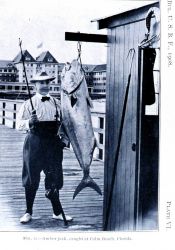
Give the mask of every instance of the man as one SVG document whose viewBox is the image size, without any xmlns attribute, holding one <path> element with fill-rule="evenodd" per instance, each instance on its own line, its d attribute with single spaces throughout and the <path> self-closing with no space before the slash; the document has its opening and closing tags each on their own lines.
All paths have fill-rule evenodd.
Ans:
<svg viewBox="0 0 175 250">
<path fill-rule="evenodd" d="M 63 159 L 63 148 L 69 144 L 69 141 L 61 121 L 60 104 L 58 100 L 50 96 L 49 92 L 50 88 L 50 82 L 56 78 L 52 77 L 49 77 L 45 71 L 34 77 L 31 82 L 35 83 L 36 93 L 32 98 L 32 102 L 35 110 L 32 110 L 30 100 L 25 101 L 22 105 L 17 116 L 17 129 L 27 131 L 27 136 L 26 136 L 23 148 L 23 160 L 22 181 L 25 188 L 26 208 L 26 212 L 20 219 L 20 223 L 27 223 L 32 219 L 33 205 L 36 194 L 40 181 L 40 174 L 42 170 L 45 175 L 45 184 L 46 196 L 51 202 L 53 210 L 53 219 L 63 220 L 61 204 L 59 200 L 59 191 L 63 185 L 62 161 Z M 65 216 L 67 221 L 71 221 L 73 219 L 69 216 Z"/>
</svg>

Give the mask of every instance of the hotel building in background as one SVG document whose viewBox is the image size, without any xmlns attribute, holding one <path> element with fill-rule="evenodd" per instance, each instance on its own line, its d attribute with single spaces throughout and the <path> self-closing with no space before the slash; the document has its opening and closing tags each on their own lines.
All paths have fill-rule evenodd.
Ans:
<svg viewBox="0 0 175 250">
<path fill-rule="evenodd" d="M 60 89 L 61 81 L 61 73 L 65 63 L 59 63 L 52 54 L 48 51 L 42 52 L 36 59 L 25 49 L 23 52 L 25 63 L 26 73 L 27 77 L 30 87 L 32 94 L 34 91 L 34 85 L 30 83 L 30 81 L 36 73 L 44 71 L 50 76 L 55 77 L 51 84 L 50 89 L 51 94 L 58 95 Z M 23 93 L 27 93 L 27 89 L 25 75 L 22 62 L 21 53 L 18 53 L 16 57 L 11 61 L 4 60 L 0 60 L 0 87 L 1 97 L 3 97 L 2 94 L 13 94 L 16 92 Z M 89 92 L 93 96 L 97 97 L 103 95 L 104 98 L 106 93 L 105 91 L 106 83 L 106 64 L 99 65 L 83 64 L 83 68 L 85 72 L 85 75 Z"/>
</svg>

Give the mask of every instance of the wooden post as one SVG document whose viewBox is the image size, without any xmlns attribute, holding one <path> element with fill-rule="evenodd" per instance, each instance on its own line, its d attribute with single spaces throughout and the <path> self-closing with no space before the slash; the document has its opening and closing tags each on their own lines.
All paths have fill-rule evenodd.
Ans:
<svg viewBox="0 0 175 250">
<path fill-rule="evenodd" d="M 90 42 L 103 43 L 107 43 L 107 35 L 97 34 L 89 34 L 77 32 L 78 33 L 69 32 L 65 32 L 65 40 L 73 41 L 77 41 Z"/>
</svg>

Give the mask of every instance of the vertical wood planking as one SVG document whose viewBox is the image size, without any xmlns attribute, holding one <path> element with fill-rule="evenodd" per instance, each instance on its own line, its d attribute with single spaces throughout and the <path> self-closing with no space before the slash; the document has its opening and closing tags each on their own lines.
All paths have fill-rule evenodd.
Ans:
<svg viewBox="0 0 175 250">
<path fill-rule="evenodd" d="M 132 191 L 132 187 L 130 187 L 131 178 L 129 173 L 130 167 L 131 144 L 131 133 L 132 123 L 131 119 L 132 105 L 132 94 L 131 96 L 133 86 L 132 83 L 132 77 L 130 80 L 130 85 L 129 89 L 127 106 L 125 122 L 125 136 L 126 140 L 125 142 L 126 154 L 125 156 L 127 160 L 125 167 L 125 174 L 126 172 L 125 178 L 125 182 L 127 183 L 125 187 L 125 212 L 126 223 L 125 224 L 125 229 L 129 229 L 131 222 L 129 219 L 129 212 L 131 208 L 130 199 L 130 198 Z M 128 48 L 127 47 L 127 52 L 128 54 L 129 50 L 133 48 L 132 39 L 132 25 L 127 25 L 126 28 L 126 33 Z M 132 58 L 132 54 L 129 54 L 127 60 L 127 67 L 128 65 L 127 72 L 127 77 L 129 76 Z M 133 75 L 132 70 L 131 72 L 131 78 Z M 128 83 L 128 78 L 127 81 Z"/>
<path fill-rule="evenodd" d="M 123 142 L 122 147 L 125 148 L 125 156 L 124 154 L 125 159 L 125 163 L 123 166 L 124 172 L 125 170 L 125 174 L 123 177 L 123 181 L 124 182 L 120 184 L 123 185 L 123 197 L 125 204 L 123 212 L 123 224 L 121 228 L 122 229 L 128 230 L 128 222 L 129 224 L 128 217 L 128 212 L 130 208 L 130 205 L 128 201 L 130 194 L 131 190 L 128 189 L 130 180 L 128 177 L 128 168 L 130 161 L 130 155 L 128 152 L 128 148 L 130 143 L 128 139 L 129 139 L 130 129 L 131 125 L 132 125 L 129 120 L 130 109 L 131 105 L 130 95 L 132 86 L 131 82 L 129 90 L 127 103 L 126 110 L 124 125 L 123 138 Z M 126 25 L 128 26 L 124 26 L 125 30 L 125 55 L 124 59 L 125 63 L 125 90 L 126 92 L 126 87 L 128 83 L 128 78 L 130 67 L 131 60 L 131 56 L 128 56 L 128 53 L 131 48 L 132 48 L 130 40 L 131 38 L 130 25 Z M 125 185 L 123 184 L 124 183 L 126 183 Z"/>
<path fill-rule="evenodd" d="M 135 212 L 136 217 L 138 216 L 139 210 L 139 205 L 138 207 L 139 202 L 138 201 L 139 197 L 140 177 L 140 168 L 139 163 L 136 169 L 136 171 L 137 171 L 135 175 L 136 177 L 135 184 L 136 182 L 136 190 L 135 195 L 137 200 L 136 201 L 136 205 L 135 203 L 136 207 Z M 146 25 L 145 21 L 142 21 L 138 23 L 137 27 L 139 31 L 137 38 L 137 44 L 140 44 L 143 39 L 145 39 L 145 35 L 147 31 L 146 26 Z M 138 74 L 138 69 L 140 65 L 138 65 L 139 62 L 137 57 L 137 72 Z M 141 223 L 141 218 L 140 216 L 139 222 L 139 226 L 140 226 L 142 222 Z M 138 225 L 136 221 L 136 227 L 138 227 Z M 138 108 L 140 105 L 140 103 L 138 103 Z M 138 81 L 139 81 L 139 74 L 138 76 Z M 140 140 L 140 138 L 137 138 L 137 140 Z M 140 137 L 140 133 L 139 131 L 139 135 Z M 139 83 L 137 84 L 142 84 L 140 83 L 138 82 Z M 140 106 L 139 110 L 141 108 Z M 137 128 L 137 123 L 136 126 Z M 137 220 L 137 218 L 135 219 Z M 137 51 L 138 53 L 138 50 Z"/>
<path fill-rule="evenodd" d="M 138 62 L 138 40 L 139 32 L 140 32 L 138 28 L 139 27 L 139 23 L 132 23 L 134 24 L 130 25 L 131 29 L 131 33 L 135 33 L 135 35 L 131 37 L 131 40 L 132 46 L 135 50 L 135 54 L 133 64 L 132 71 L 131 84 L 132 86 L 131 91 L 131 95 L 130 95 L 132 102 L 131 101 L 130 121 L 132 124 L 130 134 L 131 135 L 130 140 L 130 163 L 128 171 L 128 173 L 130 177 L 129 189 L 133 191 L 130 194 L 129 200 L 130 206 L 129 214 L 129 218 L 128 218 L 130 222 L 129 225 L 129 230 L 134 229 L 134 214 L 135 202 L 134 204 L 135 198 L 135 177 L 136 157 L 136 151 L 132 151 L 132 144 L 137 142 L 136 141 L 136 127 L 137 107 L 137 96 L 138 76 L 138 66 L 137 68 Z"/>
<path fill-rule="evenodd" d="M 105 134 L 105 161 L 106 163 L 109 162 L 109 141 L 108 137 L 109 133 L 108 134 L 109 128 L 109 122 L 108 122 L 110 110 L 109 96 L 110 83 L 111 73 L 110 53 L 111 49 L 111 31 L 112 30 L 108 29 L 108 40 L 107 57 L 107 71 L 106 88 L 106 112 L 105 127 L 107 132 Z M 104 168 L 104 187 L 105 185 L 104 192 L 103 210 L 103 218 L 105 218 L 107 203 L 108 185 L 108 178 L 109 180 L 108 173 L 109 173 L 107 165 L 105 165 Z M 103 222 L 104 224 L 104 221 Z"/>
<path fill-rule="evenodd" d="M 122 135 L 120 150 L 120 155 L 118 165 L 119 176 L 118 183 L 120 187 L 119 188 L 119 198 L 118 196 L 120 206 L 118 207 L 120 208 L 119 213 L 119 226 L 120 230 L 124 230 L 125 218 L 125 212 L 124 214 L 125 206 L 125 191 L 124 193 L 125 187 L 125 167 L 127 159 L 126 156 L 126 146 L 125 148 L 126 142 L 125 122 L 124 120 Z M 120 118 L 119 123 L 121 126 L 121 119 L 123 108 L 124 100 L 126 92 L 127 81 L 127 77 L 128 67 L 126 61 L 126 57 L 128 49 L 127 38 L 126 39 L 125 27 L 123 26 L 119 28 L 122 28 L 123 32 L 121 33 L 122 37 L 123 43 L 120 44 L 120 51 L 122 51 L 121 57 L 120 60 L 122 63 L 121 65 L 122 69 L 122 75 L 120 71 L 120 78 L 118 86 L 121 91 L 122 91 L 120 97 Z"/>
<path fill-rule="evenodd" d="M 115 36 L 115 30 L 110 30 L 108 34 L 109 36 L 109 41 L 108 46 L 109 44 L 108 53 L 108 76 L 106 94 L 106 137 L 105 150 L 106 160 L 104 181 L 105 183 L 105 188 L 104 205 L 104 223 L 106 219 L 106 211 L 108 204 L 109 193 L 111 182 L 111 167 L 113 160 L 113 150 L 114 150 L 112 146 L 113 128 L 114 130 L 113 122 L 114 124 L 113 109 L 114 109 L 113 102 L 114 99 L 113 96 L 114 91 L 111 91 L 111 87 L 113 90 L 114 84 L 114 66 Z"/>
<path fill-rule="evenodd" d="M 122 98 L 123 92 L 122 88 L 119 88 L 121 80 L 121 76 L 123 76 L 123 61 L 122 59 L 123 55 L 121 49 L 123 42 L 123 27 L 119 28 L 121 29 L 116 29 L 116 48 L 115 61 L 115 65 L 116 65 L 114 74 L 116 75 L 115 87 L 114 92 L 115 90 L 115 104 L 114 102 L 115 107 L 115 111 L 114 115 L 115 119 L 114 127 L 115 125 L 114 133 L 114 137 L 115 153 L 116 155 L 116 150 L 118 143 L 119 130 L 120 126 L 121 112 L 121 103 L 120 99 Z M 112 212 L 113 216 L 111 217 L 115 217 L 116 221 L 114 219 L 113 222 L 115 225 L 119 225 L 120 221 L 120 210 L 122 209 L 122 205 L 118 199 L 120 191 L 120 185 L 116 184 L 119 183 L 120 174 L 119 176 L 120 170 L 120 166 L 117 164 L 116 174 L 114 191 L 113 196 L 113 198 L 115 206 L 113 206 Z M 116 186 L 118 186 L 118 188 L 116 191 Z"/>
<path fill-rule="evenodd" d="M 135 39 L 138 35 L 138 31 L 136 28 L 135 23 L 134 23 L 130 25 L 130 32 L 131 34 L 135 33 L 134 37 L 132 34 L 131 39 L 131 45 L 135 50 L 134 58 L 131 73 L 131 82 L 130 97 L 130 101 L 131 105 L 130 108 L 129 121 L 132 125 L 130 128 L 130 139 L 129 137 L 130 143 L 129 153 L 130 157 L 130 163 L 128 166 L 128 174 L 129 178 L 128 189 L 130 193 L 129 200 L 128 199 L 130 210 L 129 208 L 128 218 L 128 222 L 129 222 L 128 226 L 128 230 L 133 230 L 134 228 L 134 205 L 135 197 L 134 199 L 135 191 L 135 168 L 136 156 L 136 152 L 132 150 L 132 144 L 135 143 L 136 135 L 136 125 L 135 121 L 136 121 L 137 104 L 136 99 L 137 101 L 137 94 L 135 97 L 135 90 L 137 87 L 137 75 L 136 71 L 137 53 L 137 43 L 135 43 Z"/>
<path fill-rule="evenodd" d="M 116 174 L 116 178 L 112 202 L 112 207 L 109 220 L 108 230 L 134 230 L 134 208 L 135 186 L 135 169 L 136 153 L 132 149 L 132 143 L 136 143 L 136 130 L 137 96 L 137 90 L 138 78 L 137 74 L 138 66 L 138 56 L 137 54 L 138 40 L 140 40 L 140 23 L 132 23 L 127 25 L 111 29 L 111 42 L 109 52 L 110 55 L 108 59 L 109 67 L 108 71 L 110 75 L 108 78 L 107 99 L 106 137 L 106 146 L 105 185 L 106 189 L 104 205 L 105 204 L 104 212 L 107 205 L 109 194 L 115 155 L 114 155 L 117 146 L 123 105 L 130 67 L 131 57 L 126 60 L 129 49 L 134 48 L 136 52 L 133 63 L 131 81 L 130 86 L 123 130 L 120 150 Z M 110 153 L 110 155 L 106 155 Z"/>
<path fill-rule="evenodd" d="M 116 176 L 109 221 L 108 230 L 135 230 L 135 217 L 136 187 L 139 180 L 137 176 L 138 175 L 136 165 L 136 151 L 132 150 L 132 144 L 137 142 L 137 110 L 138 101 L 137 103 L 138 75 L 138 45 L 145 37 L 146 29 L 145 20 L 137 21 L 141 13 L 135 13 L 135 18 L 128 16 L 125 24 L 121 24 L 121 26 L 113 27 L 109 25 L 108 34 L 111 40 L 110 47 L 108 50 L 108 83 L 106 93 L 107 91 L 106 122 L 106 141 L 105 174 L 104 178 L 105 185 L 104 208 L 104 212 L 106 212 L 114 164 L 115 155 L 118 142 L 120 125 L 125 94 L 130 66 L 131 58 L 126 59 L 129 49 L 134 48 L 135 50 L 135 55 L 131 74 L 131 80 L 123 130 L 118 161 L 117 165 Z M 117 22 L 117 18 L 115 16 L 111 23 Z"/>
<path fill-rule="evenodd" d="M 113 42 L 112 61 L 113 66 L 112 69 L 113 81 L 111 82 L 114 88 L 110 89 L 110 100 L 112 96 L 113 98 L 113 104 L 111 101 L 111 111 L 112 109 L 111 115 L 113 119 L 112 120 L 112 121 L 109 133 L 111 133 L 111 135 L 110 146 L 111 146 L 113 150 L 112 151 L 110 166 L 109 165 L 110 173 L 111 173 L 110 176 L 111 176 L 109 184 L 109 189 L 108 196 L 111 190 L 111 182 L 113 177 L 112 174 L 113 172 L 115 155 L 116 147 L 115 148 L 117 137 L 118 125 L 116 122 L 116 114 L 117 116 L 119 112 L 118 107 L 118 95 L 117 90 L 118 74 L 116 74 L 116 70 L 118 67 L 118 63 L 116 60 L 116 55 L 118 58 L 119 54 L 118 47 L 117 45 L 119 41 L 116 33 L 116 29 L 113 29 L 113 34 L 114 38 Z M 116 211 L 113 209 L 115 208 L 114 203 L 116 199 L 115 195 L 116 195 L 114 191 L 111 204 L 111 215 L 113 215 L 109 217 L 109 223 L 111 226 L 114 222 L 115 224 L 116 216 Z M 115 183 L 114 185 L 114 189 L 115 191 Z"/>
</svg>

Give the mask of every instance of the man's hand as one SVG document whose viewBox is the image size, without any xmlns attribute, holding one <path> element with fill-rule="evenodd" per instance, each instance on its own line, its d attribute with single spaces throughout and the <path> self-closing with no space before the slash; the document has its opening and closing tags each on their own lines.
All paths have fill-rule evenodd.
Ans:
<svg viewBox="0 0 175 250">
<path fill-rule="evenodd" d="M 35 111 L 33 111 L 31 117 L 29 121 L 29 126 L 33 126 L 35 123 L 39 122 L 38 118 Z"/>
</svg>

